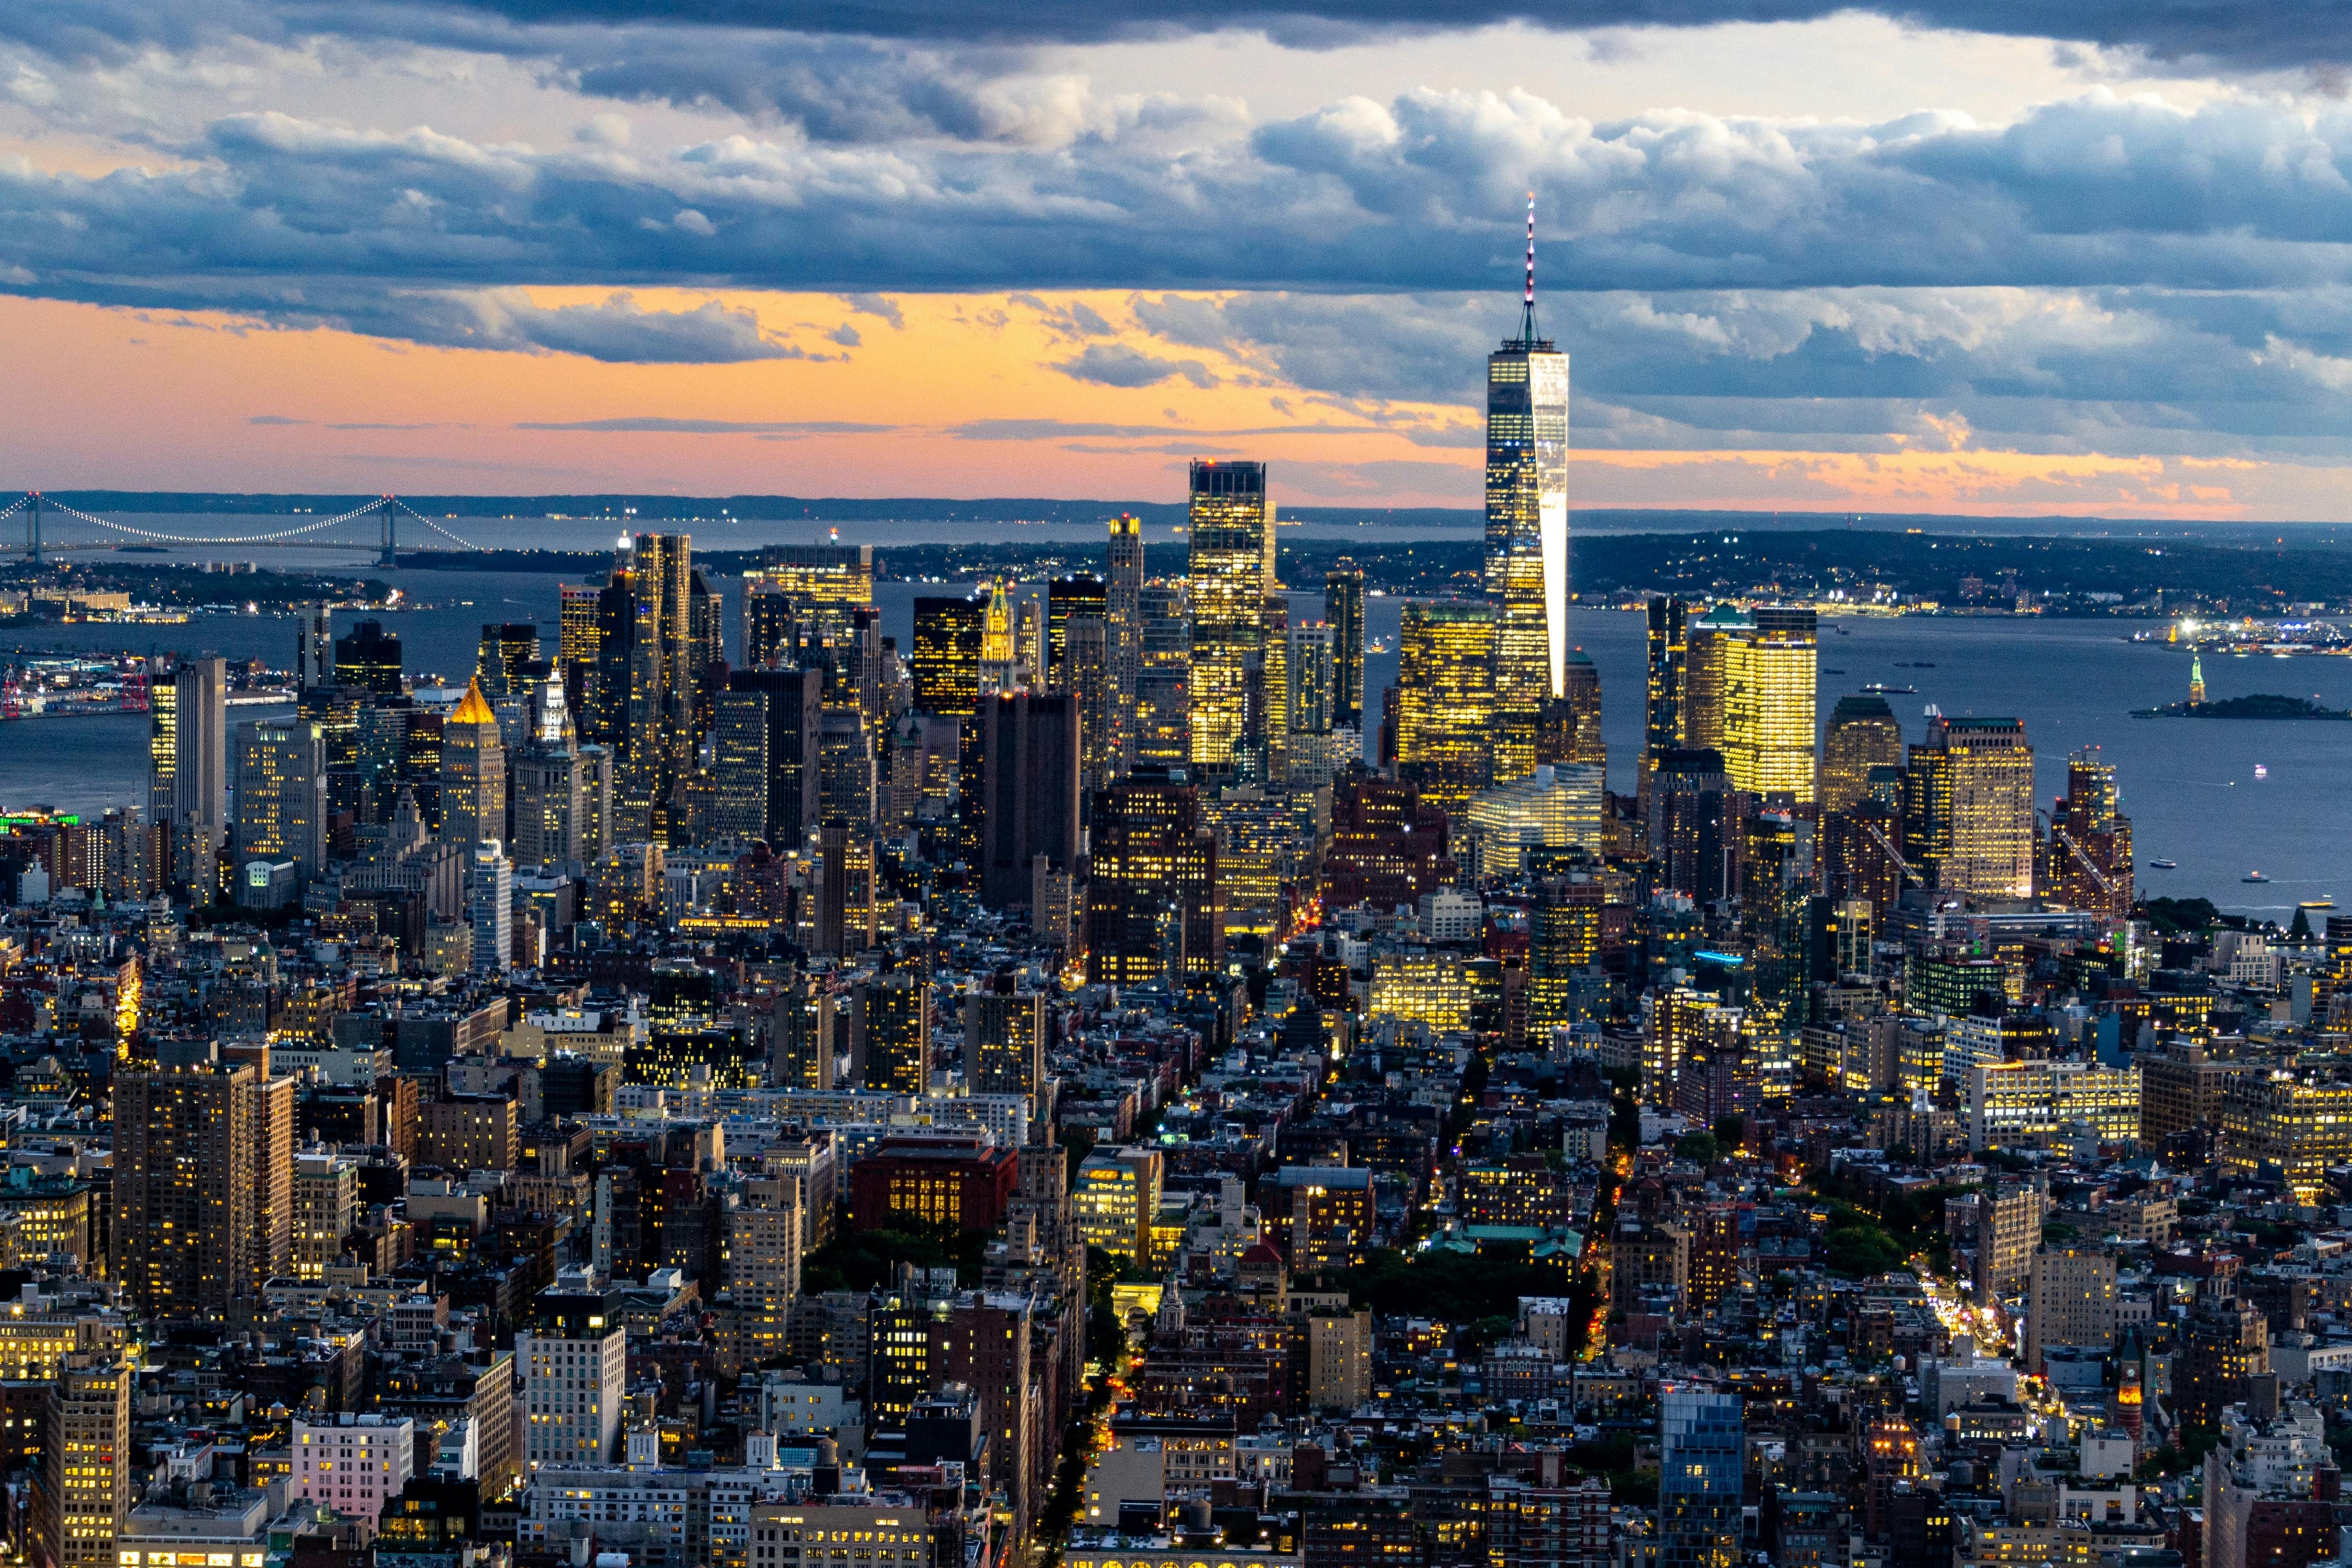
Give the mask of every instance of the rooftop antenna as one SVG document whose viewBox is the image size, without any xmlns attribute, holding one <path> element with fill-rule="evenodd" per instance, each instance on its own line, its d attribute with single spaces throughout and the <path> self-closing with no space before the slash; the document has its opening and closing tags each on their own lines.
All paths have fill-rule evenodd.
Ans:
<svg viewBox="0 0 2352 1568">
<path fill-rule="evenodd" d="M 1531 348 L 1538 339 L 1534 315 L 1535 289 L 1535 194 L 1531 190 L 1528 195 L 1524 300 L 1520 341 Z"/>
</svg>

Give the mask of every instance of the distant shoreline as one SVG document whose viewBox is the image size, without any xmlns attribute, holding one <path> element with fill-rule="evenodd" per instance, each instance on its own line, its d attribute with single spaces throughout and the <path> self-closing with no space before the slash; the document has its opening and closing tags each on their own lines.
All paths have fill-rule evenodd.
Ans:
<svg viewBox="0 0 2352 1568">
<path fill-rule="evenodd" d="M 2158 708 L 2134 710 L 2133 717 L 2248 721 L 2352 721 L 2352 711 L 2327 708 L 2312 699 L 2292 698 L 2277 694 L 2255 694 L 2198 703 L 2177 702 Z"/>
</svg>

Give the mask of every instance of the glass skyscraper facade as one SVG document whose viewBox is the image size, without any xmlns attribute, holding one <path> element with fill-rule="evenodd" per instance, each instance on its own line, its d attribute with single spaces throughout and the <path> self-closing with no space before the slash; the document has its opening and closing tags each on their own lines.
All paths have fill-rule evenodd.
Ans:
<svg viewBox="0 0 2352 1568">
<path fill-rule="evenodd" d="M 1193 462 L 1191 468 L 1189 590 L 1191 616 L 1191 759 L 1211 779 L 1231 778 L 1242 766 L 1251 707 L 1251 684 L 1264 679 L 1268 600 L 1275 588 L 1275 519 L 1263 462 Z"/>
<path fill-rule="evenodd" d="M 1739 1397 L 1702 1388 L 1666 1386 L 1661 1394 L 1661 1465 L 1659 1489 L 1658 1568 L 1733 1568 L 1740 1560 L 1744 1424 Z"/>
<path fill-rule="evenodd" d="M 1534 314 L 1532 200 L 1528 215 L 1526 295 L 1518 333 L 1505 340 L 1488 360 L 1485 593 L 1497 612 L 1495 665 L 1496 777 L 1522 776 L 1534 767 L 1533 732 L 1543 700 L 1565 695 L 1569 590 L 1568 456 L 1570 360 L 1538 332 Z"/>
</svg>

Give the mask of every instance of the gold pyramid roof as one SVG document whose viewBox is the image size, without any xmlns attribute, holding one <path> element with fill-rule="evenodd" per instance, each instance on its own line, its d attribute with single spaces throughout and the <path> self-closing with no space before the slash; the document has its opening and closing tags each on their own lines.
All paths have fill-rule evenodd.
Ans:
<svg viewBox="0 0 2352 1568">
<path fill-rule="evenodd" d="M 451 716 L 450 721 L 460 723 L 494 724 L 497 718 L 482 694 L 477 677 L 470 681 L 466 695 Z"/>
</svg>

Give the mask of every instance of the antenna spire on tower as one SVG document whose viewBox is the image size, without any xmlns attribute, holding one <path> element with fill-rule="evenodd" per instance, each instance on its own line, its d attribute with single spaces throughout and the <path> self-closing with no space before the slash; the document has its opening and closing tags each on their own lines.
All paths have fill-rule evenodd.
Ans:
<svg viewBox="0 0 2352 1568">
<path fill-rule="evenodd" d="M 1521 341 L 1531 346 L 1537 340 L 1534 312 L 1535 292 L 1535 193 L 1529 191 L 1528 197 L 1524 300 Z"/>
</svg>

